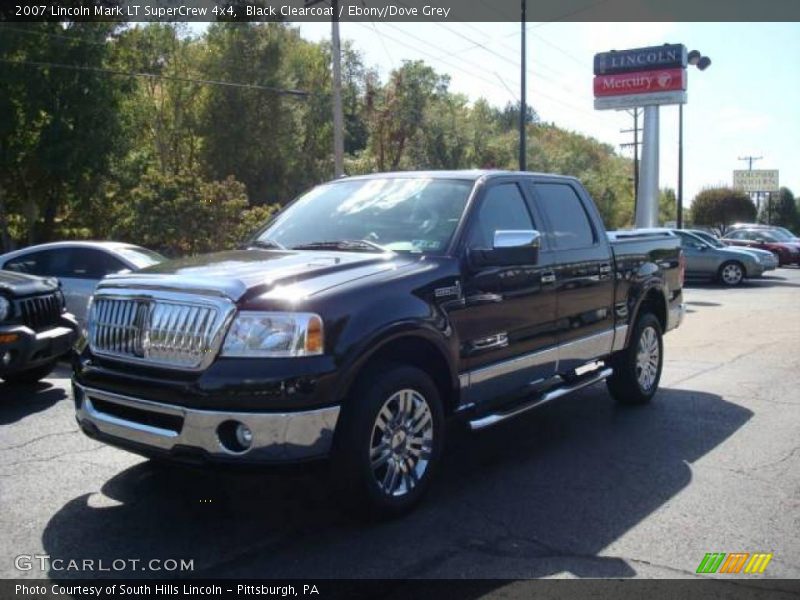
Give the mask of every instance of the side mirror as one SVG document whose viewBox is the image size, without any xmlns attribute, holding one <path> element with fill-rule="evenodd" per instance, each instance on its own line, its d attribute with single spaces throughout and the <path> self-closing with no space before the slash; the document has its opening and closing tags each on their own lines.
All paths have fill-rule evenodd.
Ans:
<svg viewBox="0 0 800 600">
<path fill-rule="evenodd" d="M 495 232 L 492 249 L 469 249 L 469 257 L 471 264 L 478 267 L 491 266 L 505 266 L 532 265 L 537 263 L 540 246 L 541 234 L 535 230 L 501 230 Z"/>
</svg>

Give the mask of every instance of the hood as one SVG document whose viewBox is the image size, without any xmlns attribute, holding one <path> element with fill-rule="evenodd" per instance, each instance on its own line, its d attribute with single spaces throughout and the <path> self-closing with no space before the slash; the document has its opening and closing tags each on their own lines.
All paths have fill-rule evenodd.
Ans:
<svg viewBox="0 0 800 600">
<path fill-rule="evenodd" d="M 16 296 L 25 296 L 52 292 L 59 288 L 58 280 L 54 278 L 46 278 L 15 272 L 4 270 L 0 270 L 0 291 L 12 294 Z"/>
<path fill-rule="evenodd" d="M 102 280 L 98 289 L 115 288 L 156 289 L 223 296 L 235 301 L 260 295 L 280 287 L 303 282 L 308 295 L 366 276 L 397 268 L 399 263 L 411 263 L 412 259 L 393 254 L 322 251 L 308 251 L 250 249 L 222 252 L 169 261 L 132 273 L 112 275 Z"/>
<path fill-rule="evenodd" d="M 728 253 L 733 253 L 739 255 L 747 255 L 752 258 L 756 258 L 759 254 L 763 255 L 767 255 L 774 256 L 770 251 L 753 248 L 741 247 L 729 246 L 725 248 L 717 248 L 716 250 Z"/>
</svg>

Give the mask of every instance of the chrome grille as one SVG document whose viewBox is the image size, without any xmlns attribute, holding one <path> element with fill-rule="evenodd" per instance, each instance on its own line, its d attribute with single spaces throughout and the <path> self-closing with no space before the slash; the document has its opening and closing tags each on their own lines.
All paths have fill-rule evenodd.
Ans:
<svg viewBox="0 0 800 600">
<path fill-rule="evenodd" d="M 89 318 L 89 331 L 90 347 L 95 354 L 116 357 L 131 361 L 191 370 L 203 368 L 209 364 L 216 354 L 227 323 L 234 310 L 233 304 L 224 300 L 163 293 L 165 297 L 155 296 L 139 296 L 132 292 L 127 295 L 109 295 L 99 294 L 94 297 Z"/>
<path fill-rule="evenodd" d="M 17 303 L 22 322 L 35 331 L 39 331 L 54 325 L 58 324 L 62 309 L 61 300 L 57 293 L 50 294 L 21 299 Z"/>
</svg>

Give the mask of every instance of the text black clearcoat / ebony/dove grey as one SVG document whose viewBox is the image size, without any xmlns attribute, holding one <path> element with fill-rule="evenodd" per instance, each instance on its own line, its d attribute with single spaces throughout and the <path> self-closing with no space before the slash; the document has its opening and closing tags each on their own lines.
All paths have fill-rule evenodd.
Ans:
<svg viewBox="0 0 800 600">
<path fill-rule="evenodd" d="M 141 454 L 186 463 L 276 463 L 329 457 L 335 485 L 348 503 L 382 515 L 401 513 L 419 500 L 439 466 L 447 417 L 463 419 L 475 430 L 487 427 L 602 379 L 621 403 L 647 403 L 658 387 L 663 360 L 662 334 L 680 324 L 684 313 L 682 299 L 683 261 L 677 236 L 663 229 L 607 233 L 592 200 L 577 179 L 543 174 L 491 171 L 393 173 L 345 178 L 316 187 L 288 206 L 241 249 L 163 263 L 132 274 L 109 276 L 98 286 L 89 314 L 88 329 L 75 363 L 74 394 L 77 418 L 86 435 Z"/>
</svg>

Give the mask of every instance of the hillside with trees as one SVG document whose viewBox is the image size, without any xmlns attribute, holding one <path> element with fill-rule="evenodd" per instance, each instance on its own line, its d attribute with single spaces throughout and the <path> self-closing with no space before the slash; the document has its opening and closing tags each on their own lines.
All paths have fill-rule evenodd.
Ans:
<svg viewBox="0 0 800 600">
<path fill-rule="evenodd" d="M 214 23 L 198 37 L 179 25 L 155 24 L 125 28 L 106 23 L 60 24 L 16 24 L 0 24 L 0 108 L 4 116 L 0 124 L 0 234 L 3 248 L 64 238 L 114 239 L 141 243 L 171 255 L 233 246 L 298 193 L 333 176 L 329 44 L 306 41 L 292 25 Z M 381 170 L 484 168 L 516 168 L 518 106 L 497 107 L 450 91 L 449 78 L 421 61 L 406 61 L 382 80 L 355 47 L 343 47 L 343 97 L 345 128 L 345 170 L 349 175 Z M 529 169 L 579 176 L 594 197 L 610 229 L 630 225 L 633 211 L 632 162 L 597 140 L 540 121 L 532 108 L 527 115 Z"/>
</svg>

